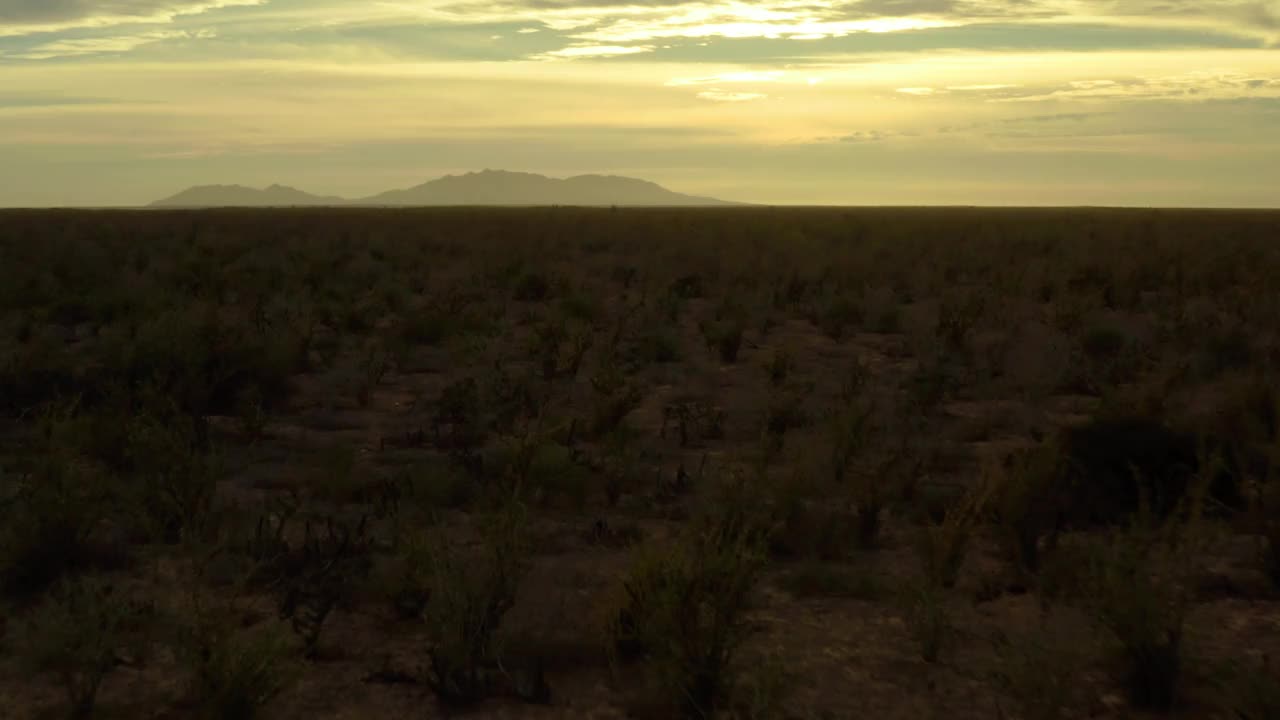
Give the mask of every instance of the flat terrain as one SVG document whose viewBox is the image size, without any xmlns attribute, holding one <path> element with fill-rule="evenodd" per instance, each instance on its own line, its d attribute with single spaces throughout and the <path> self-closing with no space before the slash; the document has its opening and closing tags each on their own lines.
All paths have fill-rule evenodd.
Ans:
<svg viewBox="0 0 1280 720">
<path fill-rule="evenodd" d="M 1271 469 L 1280 429 L 1280 212 L 1143 210 L 775 209 L 629 210 L 549 208 L 393 210 L 28 211 L 0 212 L 0 718 L 62 717 L 74 709 L 104 717 L 430 718 L 464 711 L 478 717 L 993 718 L 1280 717 L 1280 676 L 1266 658 L 1280 653 L 1280 523 Z"/>
</svg>

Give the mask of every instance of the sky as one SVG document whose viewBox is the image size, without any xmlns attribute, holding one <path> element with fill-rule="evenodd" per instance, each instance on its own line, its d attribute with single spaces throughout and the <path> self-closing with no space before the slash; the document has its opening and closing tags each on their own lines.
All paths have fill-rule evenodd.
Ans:
<svg viewBox="0 0 1280 720">
<path fill-rule="evenodd" d="M 563 0 L 0 0 L 0 206 L 140 205 L 198 184 L 290 185 L 313 193 L 360 197 L 454 173 L 491 168 L 565 176 L 595 172 L 642 177 L 681 192 L 771 204 L 906 205 L 1091 205 L 1280 207 L 1280 0 Z"/>
</svg>

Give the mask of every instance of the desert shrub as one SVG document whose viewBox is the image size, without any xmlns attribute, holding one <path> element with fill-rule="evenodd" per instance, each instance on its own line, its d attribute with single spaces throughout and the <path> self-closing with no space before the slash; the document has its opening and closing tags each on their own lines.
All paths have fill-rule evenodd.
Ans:
<svg viewBox="0 0 1280 720">
<path fill-rule="evenodd" d="M 906 613 L 905 619 L 908 630 L 919 649 L 921 658 L 930 664 L 940 660 L 941 654 L 954 632 L 954 628 L 945 603 L 945 597 L 941 586 L 930 580 L 909 584 L 905 589 L 903 601 Z"/>
<path fill-rule="evenodd" d="M 701 275 L 695 274 L 688 274 L 680 277 L 673 281 L 669 289 L 669 294 L 682 300 L 700 298 L 704 296 L 706 283 Z"/>
<path fill-rule="evenodd" d="M 1274 480 L 1259 485 L 1254 493 L 1252 513 L 1257 532 L 1259 560 L 1263 571 L 1273 586 L 1280 587 L 1280 512 L 1280 486 Z"/>
<path fill-rule="evenodd" d="M 196 715 L 214 720 L 248 720 L 261 716 L 263 709 L 288 686 L 291 679 L 289 660 L 292 651 L 286 631 L 271 624 L 237 632 L 230 624 L 203 626 L 195 630 L 181 648 L 180 656 L 191 670 L 191 697 Z"/>
<path fill-rule="evenodd" d="M 811 418 L 804 405 L 807 394 L 804 389 L 771 392 L 764 422 L 764 432 L 766 440 L 772 447 L 779 448 L 783 446 L 786 435 L 791 431 L 805 427 L 810 424 Z"/>
<path fill-rule="evenodd" d="M 680 447 L 685 448 L 698 445 L 707 440 L 722 439 L 724 431 L 725 412 L 722 408 L 707 400 L 699 399 L 684 399 L 673 402 L 664 408 L 663 423 L 659 436 L 665 438 L 670 427 L 674 425 L 675 434 L 679 439 Z"/>
<path fill-rule="evenodd" d="M 1126 347 L 1129 341 L 1127 336 L 1117 329 L 1105 326 L 1095 326 L 1086 331 L 1080 338 L 1081 349 L 1087 359 L 1095 363 L 1102 363 L 1118 359 Z"/>
<path fill-rule="evenodd" d="M 366 487 L 366 479 L 357 471 L 358 451 L 353 445 L 345 443 L 332 443 L 317 453 L 317 465 L 311 486 L 315 498 L 340 506 L 355 501 Z"/>
<path fill-rule="evenodd" d="M 551 280 L 544 274 L 537 271 L 531 270 L 525 272 L 516 280 L 513 291 L 513 298 L 518 301 L 525 302 L 539 302 L 547 300 L 552 294 L 553 289 Z"/>
<path fill-rule="evenodd" d="M 100 558 L 90 536 L 109 512 L 105 478 L 100 470 L 59 444 L 62 430 L 50 428 L 48 440 L 53 446 L 39 448 L 31 465 L 22 472 L 7 472 L 0 477 L 0 579 L 6 592 L 23 595 L 38 593 L 67 573 L 83 568 Z"/>
<path fill-rule="evenodd" d="M 968 338 L 981 319 L 986 308 L 986 297 L 974 291 L 956 291 L 955 296 L 941 299 L 934 335 L 949 353 L 964 354 L 968 348 Z"/>
<path fill-rule="evenodd" d="M 1087 660 L 1085 643 L 1078 636 L 1066 633 L 1045 622 L 1026 636 L 1014 638 L 1000 637 L 997 643 L 997 652 L 1000 662 L 994 678 L 998 687 L 1011 697 L 1024 720 L 1057 720 L 1072 716 L 1081 695 L 1080 674 Z"/>
<path fill-rule="evenodd" d="M 719 359 L 723 364 L 733 364 L 737 362 L 742 343 L 746 325 L 738 318 L 729 318 L 708 322 L 703 325 L 703 333 L 708 345 L 716 352 Z"/>
<path fill-rule="evenodd" d="M 594 438 L 602 437 L 618 429 L 627 415 L 638 406 L 643 397 L 643 388 L 635 381 L 627 377 L 614 362 L 606 362 L 590 379 L 593 392 L 591 412 L 587 427 L 588 435 Z"/>
<path fill-rule="evenodd" d="M 466 470 L 474 475 L 479 474 L 481 467 L 478 451 L 487 437 L 487 430 L 482 412 L 482 403 L 479 383 L 473 378 L 466 378 L 446 386 L 441 392 L 433 421 L 433 433 L 436 446 L 445 451 Z"/>
<path fill-rule="evenodd" d="M 862 568 L 856 568 L 813 561 L 805 561 L 788 571 L 781 579 L 781 587 L 797 597 L 845 597 L 874 603 L 884 597 L 884 589 L 876 582 L 875 577 Z"/>
<path fill-rule="evenodd" d="M 674 547 L 642 549 L 625 580 L 619 604 L 609 619 L 608 634 L 612 648 L 620 654 L 645 656 L 681 713 L 690 717 L 707 717 L 729 702 L 739 670 L 733 661 L 748 632 L 744 614 L 764 561 L 763 543 L 768 531 L 752 507 L 746 483 L 736 482 L 714 515 L 696 523 Z"/>
<path fill-rule="evenodd" d="M 852 500 L 854 536 L 859 548 L 874 549 L 879 536 L 883 515 L 892 499 L 912 480 L 914 469 L 912 460 L 915 456 L 910 447 L 913 431 L 901 412 L 895 413 L 847 393 L 845 403 L 829 417 L 826 429 L 830 447 L 829 466 L 834 486 Z"/>
<path fill-rule="evenodd" d="M 764 368 L 767 376 L 771 385 L 775 387 L 782 387 L 785 383 L 788 376 L 794 364 L 789 354 L 784 350 L 776 350 Z"/>
<path fill-rule="evenodd" d="M 1217 463 L 1212 448 L 1192 434 L 1176 431 L 1153 419 L 1133 416 L 1102 417 L 1065 431 L 1060 441 L 1065 462 L 1062 488 L 1054 496 L 1065 522 L 1078 528 L 1121 523 L 1132 518 L 1144 505 L 1159 518 L 1169 517 L 1184 506 L 1197 479 L 1203 476 L 1208 482 L 1207 497 L 1222 506 L 1236 508 L 1243 506 L 1243 497 L 1238 476 Z"/>
<path fill-rule="evenodd" d="M 1054 530 L 1055 512 L 1053 493 L 1059 488 L 1060 450 L 1050 444 L 1043 444 L 1034 448 L 1007 456 L 1002 462 L 988 462 L 984 472 L 984 482 L 989 484 L 991 494 L 991 511 L 994 518 L 998 538 L 1015 567 L 1024 578 L 1032 576 L 1039 571 L 1041 557 L 1040 540 Z"/>
<path fill-rule="evenodd" d="M 283 581 L 278 587 L 280 616 L 289 620 L 294 631 L 302 638 L 307 654 L 313 657 L 317 652 L 323 626 L 332 612 L 347 603 L 369 572 L 371 565 L 372 538 L 368 535 L 367 517 L 363 515 L 357 523 L 330 515 L 315 523 L 306 521 L 303 539 L 296 552 L 290 553 Z"/>
<path fill-rule="evenodd" d="M 175 543 L 183 539 L 203 536 L 210 531 L 215 490 L 219 474 L 218 459 L 204 449 L 191 417 L 169 413 L 167 417 L 140 415 L 129 425 L 126 443 L 130 507 L 136 509 L 151 538 L 164 543 Z"/>
<path fill-rule="evenodd" d="M 65 692 L 71 718 L 87 718 L 94 714 L 98 693 L 106 679 L 121 663 L 121 657 L 139 654 L 146 649 L 142 608 L 101 578 L 87 576 L 64 581 L 54 588 L 49 598 L 25 629 L 24 659 L 31 671 L 54 676 Z"/>
<path fill-rule="evenodd" d="M 926 583 L 944 588 L 955 587 L 973 532 L 985 511 L 990 494 L 987 488 L 980 488 L 966 493 L 954 505 L 947 509 L 940 522 L 923 527 L 917 545 L 917 551 L 922 561 Z"/>
<path fill-rule="evenodd" d="M 860 324 L 864 317 L 864 310 L 856 299 L 842 292 L 832 292 L 821 298 L 816 299 L 814 307 L 810 309 L 809 318 L 825 335 L 833 340 L 841 340 L 849 328 Z"/>
<path fill-rule="evenodd" d="M 1243 327 L 1232 328 L 1208 333 L 1208 338 L 1203 338 L 1199 346 L 1198 368 L 1202 377 L 1211 379 L 1219 376 L 1228 371 L 1246 368 L 1254 361 L 1255 355 L 1253 335 L 1249 330 Z"/>
<path fill-rule="evenodd" d="M 1220 698 L 1218 702 L 1220 709 L 1236 720 L 1263 720 L 1280 717 L 1280 675 L 1266 654 L 1259 659 L 1238 660 L 1228 664 L 1219 688 Z"/>
<path fill-rule="evenodd" d="M 856 545 L 855 524 L 849 512 L 823 499 L 794 493 L 780 493 L 775 506 L 776 525 L 769 537 L 769 549 L 775 556 L 828 561 L 844 559 Z"/>
<path fill-rule="evenodd" d="M 1120 649 L 1124 665 L 1124 681 L 1131 703 L 1140 709 L 1169 710 L 1176 702 L 1185 659 L 1184 631 L 1190 600 L 1181 582 L 1186 569 L 1185 559 L 1157 545 L 1149 529 L 1136 524 L 1133 529 L 1120 533 L 1095 547 L 1083 583 L 1081 599 L 1094 620 L 1114 637 Z"/>
<path fill-rule="evenodd" d="M 397 615 L 406 620 L 420 618 L 431 595 L 431 581 L 433 544 L 429 532 L 415 527 L 404 528 L 395 541 L 396 552 L 390 563 L 377 569 L 380 589 Z"/>
<path fill-rule="evenodd" d="M 475 552 L 451 542 L 442 534 L 437 536 L 431 551 L 429 581 L 431 597 L 423 614 L 431 640 L 429 651 L 431 665 L 428 683 L 439 699 L 450 704 L 469 704 L 483 699 L 492 689 L 493 668 L 501 661 L 501 652 L 495 642 L 495 635 L 506 613 L 513 607 L 519 584 L 528 568 L 525 509 L 512 504 L 486 519 L 481 546 Z"/>
</svg>

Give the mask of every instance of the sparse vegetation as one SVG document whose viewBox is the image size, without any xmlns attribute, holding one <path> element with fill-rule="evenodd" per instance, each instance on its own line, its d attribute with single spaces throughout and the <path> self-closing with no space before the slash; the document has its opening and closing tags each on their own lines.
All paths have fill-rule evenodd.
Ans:
<svg viewBox="0 0 1280 720">
<path fill-rule="evenodd" d="M 1248 720 L 1274 716 L 1280 547 L 1275 360 L 1280 357 L 1274 213 L 1075 210 L 437 208 L 169 212 L 0 212 L 0 715 L 28 720 L 60 713 L 228 717 L 399 716 L 426 692 L 484 718 L 532 701 L 531 717 L 920 717 L 923 684 L 957 717 L 1122 717 L 1169 708 L 1199 716 L 1208 702 Z"/>
</svg>

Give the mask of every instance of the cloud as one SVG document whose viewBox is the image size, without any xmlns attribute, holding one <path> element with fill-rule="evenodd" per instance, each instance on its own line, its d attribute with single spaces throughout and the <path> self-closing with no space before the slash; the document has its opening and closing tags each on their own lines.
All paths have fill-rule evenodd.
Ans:
<svg viewBox="0 0 1280 720">
<path fill-rule="evenodd" d="M 542 59 L 567 59 L 612 57 L 650 52 L 654 49 L 650 46 L 587 45 L 565 47 L 559 50 L 543 53 L 536 57 Z"/>
<path fill-rule="evenodd" d="M 129 23 L 168 23 L 181 16 L 197 14 L 224 7 L 261 5 L 267 0 L 0 0 L 0 37 L 59 31 L 76 28 L 94 28 Z"/>
<path fill-rule="evenodd" d="M 30 60 L 40 60 L 65 57 L 127 52 L 142 46 L 166 40 L 185 39 L 205 39 L 215 37 L 216 33 L 210 30 L 194 31 L 158 31 L 126 36 L 98 37 L 59 40 L 37 45 L 20 52 L 1 55 L 0 56 Z"/>
<path fill-rule="evenodd" d="M 666 82 L 667 86 L 681 86 L 728 83 L 758 83 L 775 82 L 781 80 L 785 75 L 784 71 L 740 71 L 708 76 L 681 78 L 676 78 Z"/>
<path fill-rule="evenodd" d="M 765 99 L 769 96 L 763 93 L 727 91 L 716 88 L 712 88 L 705 91 L 699 92 L 696 97 L 708 101 L 724 103 L 738 103 Z"/>
<path fill-rule="evenodd" d="M 1058 87 L 1029 88 L 1026 92 L 991 99 L 991 102 L 1094 101 L 1146 100 L 1181 101 L 1229 100 L 1247 98 L 1280 98 L 1280 76 L 1264 77 L 1240 72 L 1194 71 L 1183 74 L 1151 77 L 1126 77 L 1114 79 L 1095 79 L 1072 81 Z"/>
<path fill-rule="evenodd" d="M 879 142 L 896 136 L 900 133 L 897 133 L 876 130 L 872 131 L 857 131 L 834 139 L 838 142 L 845 143 L 864 143 Z"/>
</svg>

